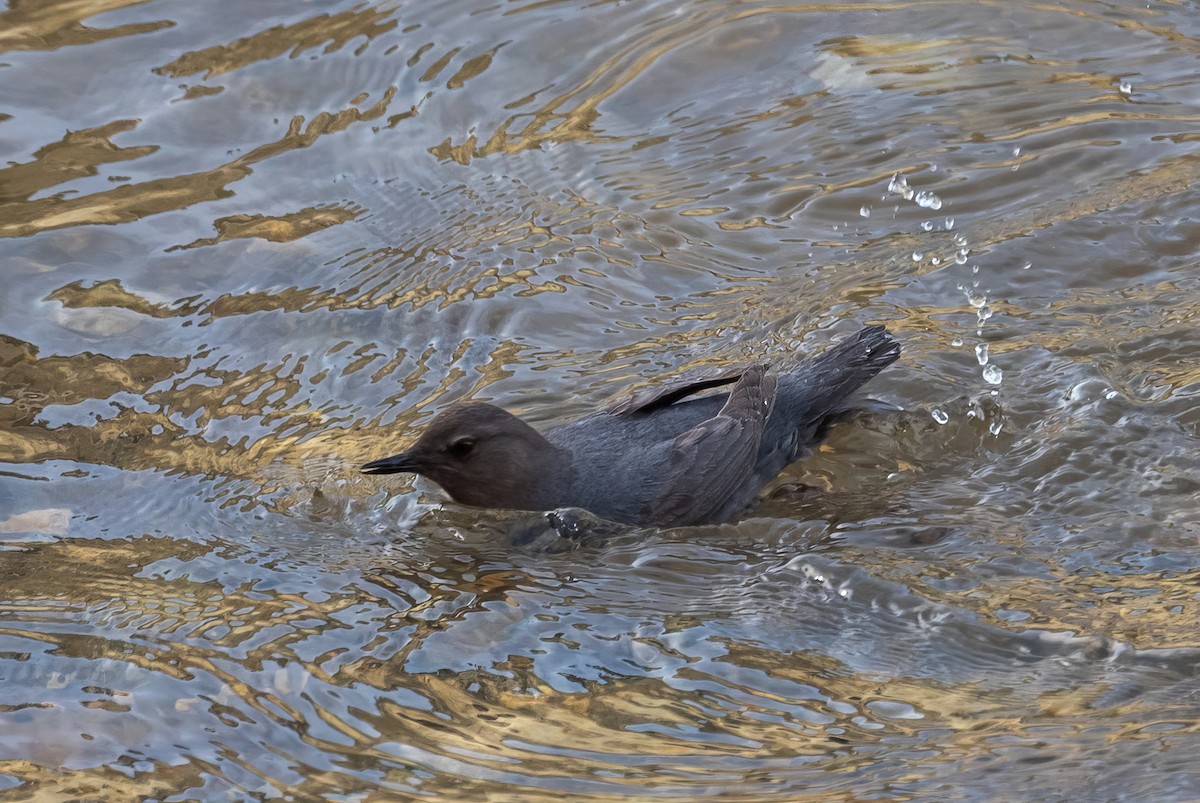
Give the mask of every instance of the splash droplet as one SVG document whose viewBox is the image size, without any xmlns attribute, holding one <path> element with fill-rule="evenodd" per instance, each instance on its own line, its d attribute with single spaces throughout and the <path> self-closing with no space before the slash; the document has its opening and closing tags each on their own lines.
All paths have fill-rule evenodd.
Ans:
<svg viewBox="0 0 1200 803">
<path fill-rule="evenodd" d="M 942 201 L 936 194 L 926 191 L 916 192 L 914 200 L 921 207 L 935 210 L 939 210 L 942 206 Z"/>
<path fill-rule="evenodd" d="M 900 195 L 906 200 L 912 200 L 914 192 L 903 175 L 898 173 L 894 174 L 888 186 L 888 192 L 895 194 Z"/>
<path fill-rule="evenodd" d="M 931 409 L 931 416 L 936 423 L 943 425 L 949 421 L 949 417 L 947 413 L 938 408 Z"/>
<path fill-rule="evenodd" d="M 985 306 L 987 300 L 986 295 L 969 294 L 968 299 L 970 305 L 977 310 Z"/>
<path fill-rule="evenodd" d="M 964 342 L 961 337 L 956 337 L 951 340 L 951 345 L 956 348 L 962 346 Z"/>
<path fill-rule="evenodd" d="M 1001 383 L 1002 379 L 1002 370 L 994 364 L 988 364 L 983 368 L 982 375 L 984 380 L 990 384 L 997 385 Z"/>
<path fill-rule="evenodd" d="M 1121 80 L 1118 85 L 1119 91 L 1123 94 L 1128 95 L 1132 93 L 1132 86 L 1131 82 L 1125 80 Z"/>
<path fill-rule="evenodd" d="M 989 347 L 987 343 L 981 343 L 976 345 L 975 352 L 978 363 L 982 366 L 987 365 L 989 360 Z"/>
<path fill-rule="evenodd" d="M 978 308 L 977 315 L 979 323 L 981 324 L 988 320 L 993 314 L 991 307 L 985 304 L 985 305 Z"/>
<path fill-rule="evenodd" d="M 923 257 L 923 252 L 913 252 L 912 256 L 913 262 L 918 262 L 922 261 Z"/>
<path fill-rule="evenodd" d="M 955 219 L 952 217 L 946 217 L 944 224 L 944 230 L 949 231 L 953 229 L 955 224 Z"/>
<path fill-rule="evenodd" d="M 864 218 L 869 218 L 871 214 L 871 209 L 869 206 L 863 205 L 859 211 L 860 216 Z"/>
<path fill-rule="evenodd" d="M 1026 261 L 1022 267 L 1022 270 L 1028 270 L 1032 267 L 1032 263 L 1028 261 Z"/>
<path fill-rule="evenodd" d="M 927 232 L 932 231 L 934 224 L 930 221 L 923 221 L 920 225 L 921 229 Z"/>
</svg>

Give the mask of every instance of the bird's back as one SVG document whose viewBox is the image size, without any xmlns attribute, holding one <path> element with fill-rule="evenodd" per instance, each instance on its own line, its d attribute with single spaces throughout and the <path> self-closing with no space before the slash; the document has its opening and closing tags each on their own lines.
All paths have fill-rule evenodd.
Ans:
<svg viewBox="0 0 1200 803">
<path fill-rule="evenodd" d="M 830 425 L 858 411 L 851 396 L 865 383 L 899 356 L 899 344 L 880 326 L 866 328 L 815 357 L 796 363 L 777 375 L 778 385 L 762 431 L 756 459 L 744 467 L 717 458 L 699 464 L 680 462 L 674 448 L 676 439 L 718 415 L 729 400 L 729 391 L 687 399 L 688 392 L 697 392 L 738 378 L 738 371 L 725 371 L 717 381 L 710 375 L 693 383 L 677 382 L 640 405 L 626 403 L 546 432 L 547 440 L 570 453 L 573 476 L 565 484 L 561 506 L 583 507 L 600 516 L 617 521 L 645 522 L 646 511 L 658 507 L 661 495 L 693 487 L 699 491 L 714 484 L 706 473 L 740 471 L 744 476 L 720 478 L 734 481 L 725 499 L 712 501 L 718 511 L 708 521 L 724 521 L 749 504 L 760 489 L 786 466 L 805 454 L 824 437 Z"/>
</svg>

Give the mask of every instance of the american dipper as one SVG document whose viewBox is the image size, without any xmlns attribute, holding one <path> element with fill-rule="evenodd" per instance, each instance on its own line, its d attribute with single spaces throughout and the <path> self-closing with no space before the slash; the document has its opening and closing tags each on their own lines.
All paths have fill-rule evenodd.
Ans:
<svg viewBox="0 0 1200 803">
<path fill-rule="evenodd" d="M 607 520 L 628 524 L 673 527 L 723 522 L 747 506 L 767 482 L 823 439 L 831 425 L 867 408 L 851 395 L 900 355 L 900 346 L 881 325 L 863 329 L 816 356 L 772 374 L 764 364 L 723 368 L 686 376 L 656 388 L 641 391 L 598 412 L 541 433 L 502 409 L 486 403 L 459 403 L 439 413 L 409 450 L 365 465 L 361 471 L 370 474 L 413 473 L 431 478 L 457 502 L 482 507 L 544 511 L 561 508 L 582 508 Z M 731 384 L 728 392 L 688 398 L 701 391 Z"/>
</svg>

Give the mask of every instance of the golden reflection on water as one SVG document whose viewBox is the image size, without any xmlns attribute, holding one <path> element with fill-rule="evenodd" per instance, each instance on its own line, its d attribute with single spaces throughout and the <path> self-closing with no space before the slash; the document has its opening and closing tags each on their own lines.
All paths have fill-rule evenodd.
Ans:
<svg viewBox="0 0 1200 803">
<path fill-rule="evenodd" d="M 62 47 L 86 45 L 110 39 L 150 33 L 174 25 L 170 20 L 157 20 L 105 28 L 84 25 L 84 20 L 107 11 L 141 5 L 145 0 L 89 0 L 82 2 L 75 0 L 9 0 L 6 10 L 0 13 L 0 50 L 52 50 Z"/>
<path fill-rule="evenodd" d="M 399 22 L 392 18 L 394 11 L 371 8 L 358 8 L 335 14 L 319 14 L 292 25 L 275 26 L 231 43 L 188 52 L 167 64 L 154 68 L 155 73 L 175 78 L 204 73 L 205 80 L 286 54 L 294 58 L 311 49 L 322 47 L 326 54 L 336 51 L 361 36 L 368 41 L 395 28 Z"/>
<path fill-rule="evenodd" d="M 94 224 L 112 224 L 135 221 L 145 216 L 183 209 L 198 203 L 226 197 L 228 184 L 242 180 L 251 173 L 251 166 L 260 161 L 293 150 L 311 146 L 320 136 L 340 131 L 356 122 L 374 120 L 383 115 L 395 93 L 390 89 L 379 101 L 366 109 L 348 108 L 335 113 L 321 112 L 308 122 L 301 115 L 293 118 L 286 134 L 277 141 L 265 144 L 230 162 L 204 172 L 123 185 L 111 190 L 75 198 L 53 197 L 16 203 L 0 204 L 0 237 L 21 237 L 58 228 Z M 83 170 L 90 175 L 95 173 L 95 161 L 85 161 Z M 88 160 L 87 148 L 93 140 L 82 143 L 83 159 Z M 8 169 L 30 168 L 33 162 Z M 62 150 L 73 150 L 72 144 L 64 143 Z M 131 159 L 143 154 L 127 154 Z M 39 159 L 47 158 L 43 149 Z M 0 181 L 6 179 L 0 170 Z M 125 125 L 126 120 L 113 125 Z"/>
<path fill-rule="evenodd" d="M 0 796 L 6 799 L 271 798 L 598 800 L 715 796 L 731 800 L 976 796 L 1184 799 L 1196 788 L 1197 461 L 1196 264 L 1193 43 L 1180 8 L 931 2 L 805 5 L 698 3 L 264 7 L 11 1 L 0 17 L 8 92 L 0 133 L 10 151 L 0 176 L 0 535 Z M 541 424 L 576 416 L 633 387 L 701 365 L 791 355 L 878 320 L 904 340 L 905 360 L 871 389 L 908 410 L 843 427 L 743 523 L 541 552 L 513 547 L 516 519 L 439 505 L 424 485 L 356 475 L 361 461 L 404 446 L 430 414 L 456 398 L 493 399 Z M 980 359 L 1003 368 L 1003 381 L 989 385 Z M 927 196 L 888 189 L 895 173 Z"/>
</svg>

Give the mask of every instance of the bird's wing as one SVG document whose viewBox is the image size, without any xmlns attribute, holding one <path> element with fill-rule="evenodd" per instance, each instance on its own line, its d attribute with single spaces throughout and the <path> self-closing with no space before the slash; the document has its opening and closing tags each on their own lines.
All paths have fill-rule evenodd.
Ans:
<svg viewBox="0 0 1200 803">
<path fill-rule="evenodd" d="M 704 390 L 737 382 L 749 369 L 744 364 L 696 370 L 663 385 L 638 391 L 606 408 L 606 412 L 615 415 L 627 415 L 652 411 Z"/>
<path fill-rule="evenodd" d="M 756 463 L 765 423 L 774 405 L 777 383 L 775 377 L 766 373 L 766 365 L 757 365 L 743 369 L 726 402 L 718 414 L 676 437 L 673 443 L 661 493 L 651 505 L 647 519 L 660 526 L 683 526 L 705 522 L 715 516 L 747 482 Z"/>
</svg>

